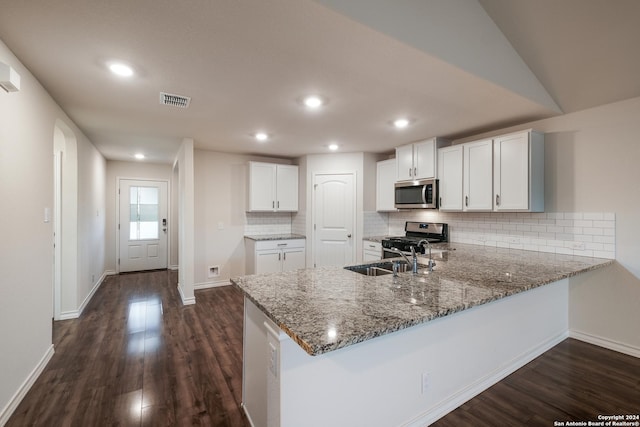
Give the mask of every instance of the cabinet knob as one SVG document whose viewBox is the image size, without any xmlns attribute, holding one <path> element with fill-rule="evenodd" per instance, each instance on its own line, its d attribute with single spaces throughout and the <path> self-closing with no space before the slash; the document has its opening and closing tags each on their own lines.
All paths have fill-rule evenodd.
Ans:
<svg viewBox="0 0 640 427">
<path fill-rule="evenodd" d="M 352 236 L 352 234 L 348 234 L 347 237 L 347 238 L 351 238 Z"/>
<path fill-rule="evenodd" d="M 500 195 L 498 194 L 496 194 L 496 206 L 499 206 L 500 204 Z"/>
<path fill-rule="evenodd" d="M 465 206 L 468 207 L 468 205 L 469 197 L 467 196 L 465 196 Z"/>
</svg>

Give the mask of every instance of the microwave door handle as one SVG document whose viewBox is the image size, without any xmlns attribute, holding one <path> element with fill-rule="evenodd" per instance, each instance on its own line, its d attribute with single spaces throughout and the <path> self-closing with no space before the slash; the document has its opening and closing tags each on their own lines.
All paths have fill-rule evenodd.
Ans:
<svg viewBox="0 0 640 427">
<path fill-rule="evenodd" d="M 424 184 L 426 185 L 422 185 L 422 196 L 423 204 L 425 204 L 425 206 L 428 202 L 426 196 L 428 184 Z"/>
</svg>

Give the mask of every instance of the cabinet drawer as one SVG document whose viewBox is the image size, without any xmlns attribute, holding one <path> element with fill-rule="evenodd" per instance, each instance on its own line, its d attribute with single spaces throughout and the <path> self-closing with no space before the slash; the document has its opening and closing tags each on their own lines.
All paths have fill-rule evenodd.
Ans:
<svg viewBox="0 0 640 427">
<path fill-rule="evenodd" d="M 382 246 L 380 242 L 365 240 L 363 240 L 363 250 L 370 252 L 376 252 L 381 253 L 382 249 Z"/>
<path fill-rule="evenodd" d="M 305 248 L 305 239 L 291 239 L 289 240 L 273 240 L 257 241 L 255 245 L 255 250 L 271 250 L 276 249 L 299 248 Z"/>
</svg>

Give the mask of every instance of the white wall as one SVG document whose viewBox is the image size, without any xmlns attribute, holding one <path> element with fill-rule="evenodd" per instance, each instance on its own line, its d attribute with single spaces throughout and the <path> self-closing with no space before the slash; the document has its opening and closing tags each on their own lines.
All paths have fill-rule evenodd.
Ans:
<svg viewBox="0 0 640 427">
<path fill-rule="evenodd" d="M 109 160 L 106 164 L 107 173 L 106 178 L 106 269 L 112 271 L 116 271 L 116 237 L 117 229 L 116 225 L 117 215 L 116 209 L 117 203 L 117 178 L 142 179 L 166 180 L 170 183 L 173 177 L 172 166 L 169 164 L 154 164 L 142 162 L 130 162 Z M 173 259 L 177 262 L 175 252 L 177 233 L 177 227 L 175 223 L 177 211 L 173 208 L 177 205 L 176 199 L 171 195 L 170 200 L 171 206 L 169 212 L 171 212 L 169 226 L 171 232 L 170 237 L 170 254 L 174 253 Z"/>
<path fill-rule="evenodd" d="M 248 161 L 259 161 L 284 164 L 291 164 L 291 160 L 224 153 L 202 150 L 197 150 L 194 161 L 195 167 L 195 278 L 196 288 L 220 284 L 228 284 L 231 277 L 245 275 L 244 233 L 248 222 L 246 214 L 248 165 Z M 219 266 L 219 277 L 208 278 L 209 266 Z M 285 215 L 290 218 L 290 213 L 272 215 Z"/>
<path fill-rule="evenodd" d="M 53 151 L 54 131 L 57 119 L 67 124 L 77 139 L 78 160 L 89 163 L 78 171 L 78 179 L 85 182 L 78 190 L 78 200 L 85 205 L 78 209 L 78 249 L 91 248 L 94 259 L 78 268 L 78 276 L 86 279 L 93 272 L 100 275 L 104 270 L 104 250 L 100 248 L 99 239 L 105 228 L 99 224 L 104 220 L 104 191 L 99 188 L 104 182 L 104 161 L 89 141 L 6 46 L 0 41 L 0 61 L 11 65 L 21 75 L 21 91 L 14 93 L 0 92 L 0 199 L 3 203 L 0 233 L 2 240 L 0 248 L 0 339 L 2 346 L 0 357 L 0 424 L 4 423 L 38 371 L 52 351 L 53 281 L 53 221 L 44 223 L 44 208 L 53 209 Z M 77 305 L 83 300 L 90 283 L 85 282 L 76 289 Z"/>
</svg>

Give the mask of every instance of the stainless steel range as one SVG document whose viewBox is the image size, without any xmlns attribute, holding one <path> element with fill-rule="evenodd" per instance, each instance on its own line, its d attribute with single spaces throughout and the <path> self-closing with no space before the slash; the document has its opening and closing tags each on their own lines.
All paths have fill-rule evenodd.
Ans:
<svg viewBox="0 0 640 427">
<path fill-rule="evenodd" d="M 417 252 L 425 253 L 425 247 L 417 247 L 418 242 L 423 239 L 431 243 L 448 242 L 448 224 L 444 223 L 437 223 L 415 222 L 407 221 L 405 224 L 405 236 L 388 238 L 382 240 L 383 258 L 393 258 L 398 257 L 397 252 L 393 252 L 387 249 L 395 248 L 410 255 L 412 245 Z"/>
</svg>

